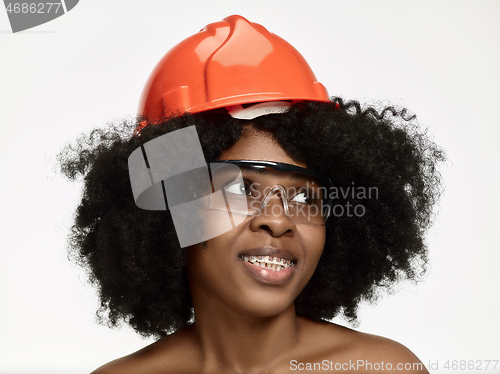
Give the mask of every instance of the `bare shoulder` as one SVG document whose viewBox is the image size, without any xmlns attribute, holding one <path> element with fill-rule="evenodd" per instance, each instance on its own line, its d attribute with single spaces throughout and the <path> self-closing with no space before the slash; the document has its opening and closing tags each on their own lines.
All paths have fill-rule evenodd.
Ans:
<svg viewBox="0 0 500 374">
<path fill-rule="evenodd" d="M 192 336 L 189 333 L 189 327 L 172 335 L 166 337 L 136 352 L 108 363 L 95 370 L 90 374 L 148 374 L 189 373 L 196 372 L 199 359 Z"/>
<path fill-rule="evenodd" d="M 367 362 L 373 363 L 371 370 L 375 372 L 380 372 L 374 364 L 379 363 L 379 368 L 383 362 L 386 372 L 396 370 L 405 373 L 428 373 L 427 369 L 414 353 L 404 345 L 393 340 L 379 336 L 358 332 L 359 336 L 359 355 L 366 357 Z"/>
<path fill-rule="evenodd" d="M 310 348 L 315 347 L 316 352 L 321 353 L 313 355 L 314 359 L 327 362 L 332 370 L 362 373 L 379 373 L 390 372 L 413 373 L 428 373 L 427 369 L 413 352 L 403 345 L 393 340 L 379 336 L 360 332 L 336 324 L 325 322 L 314 322 L 308 321 L 309 338 L 307 338 Z"/>
</svg>

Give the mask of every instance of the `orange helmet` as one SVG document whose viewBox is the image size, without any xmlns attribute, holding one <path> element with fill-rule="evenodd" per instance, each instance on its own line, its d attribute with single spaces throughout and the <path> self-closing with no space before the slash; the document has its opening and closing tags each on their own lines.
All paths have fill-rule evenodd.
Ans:
<svg viewBox="0 0 500 374">
<path fill-rule="evenodd" d="M 196 113 L 224 107 L 228 108 L 243 104 L 276 101 L 329 101 L 328 93 L 324 86 L 318 82 L 309 65 L 298 51 L 283 39 L 269 32 L 259 24 L 252 23 L 240 16 L 233 15 L 219 22 L 209 24 L 198 33 L 184 40 L 169 51 L 156 66 L 145 85 L 141 98 L 138 112 L 153 122 L 162 117 L 181 115 L 185 112 Z"/>
</svg>

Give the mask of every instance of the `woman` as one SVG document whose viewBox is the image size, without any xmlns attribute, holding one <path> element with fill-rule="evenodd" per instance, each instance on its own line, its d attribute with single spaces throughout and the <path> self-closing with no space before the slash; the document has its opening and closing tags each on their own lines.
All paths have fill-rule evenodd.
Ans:
<svg viewBox="0 0 500 374">
<path fill-rule="evenodd" d="M 236 15 L 209 26 L 176 46 L 158 64 L 145 87 L 140 107 L 141 125 L 127 124 L 106 130 L 97 130 L 61 155 L 63 170 L 68 177 L 85 176 L 85 189 L 71 237 L 72 254 L 89 272 L 91 281 L 98 287 L 101 300 L 100 317 L 113 326 L 124 320 L 143 336 L 156 336 L 160 340 L 138 352 L 97 369 L 94 373 L 281 373 L 297 371 L 408 372 L 428 372 L 415 355 L 395 341 L 355 331 L 327 322 L 341 312 L 354 322 L 359 301 L 374 298 L 379 287 L 388 287 L 401 278 L 417 279 L 427 259 L 423 235 L 430 222 L 439 184 L 436 164 L 445 158 L 439 148 L 419 133 L 406 113 L 390 107 L 379 112 L 372 108 L 362 110 L 359 104 L 330 98 L 300 54 L 284 40 Z M 195 147 L 182 136 L 177 141 L 158 143 L 194 126 L 207 165 L 196 164 L 205 178 L 195 179 L 186 160 Z M 200 204 L 192 211 L 179 209 L 194 201 Z"/>
</svg>

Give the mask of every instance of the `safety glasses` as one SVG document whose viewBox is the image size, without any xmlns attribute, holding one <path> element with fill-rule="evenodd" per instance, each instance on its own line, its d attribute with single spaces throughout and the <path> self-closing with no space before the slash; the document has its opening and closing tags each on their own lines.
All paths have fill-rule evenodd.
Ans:
<svg viewBox="0 0 500 374">
<path fill-rule="evenodd" d="M 250 216 L 256 216 L 260 215 L 273 216 L 284 214 L 292 221 L 299 224 L 324 225 L 329 215 L 333 201 L 329 193 L 332 183 L 330 179 L 312 170 L 289 164 L 267 161 L 233 160 L 224 160 L 210 163 L 212 191 L 224 191 L 224 194 L 210 194 L 209 208 L 234 214 Z"/>
<path fill-rule="evenodd" d="M 269 161 L 225 160 L 206 163 L 195 127 L 191 126 L 161 136 L 145 143 L 131 153 L 128 160 L 130 180 L 135 203 L 139 208 L 149 210 L 169 210 L 182 248 L 205 241 L 223 234 L 233 229 L 244 221 L 248 216 L 269 215 L 282 215 L 299 224 L 324 225 L 330 213 L 333 200 L 330 196 L 331 181 L 322 175 L 311 170 L 293 165 Z"/>
</svg>

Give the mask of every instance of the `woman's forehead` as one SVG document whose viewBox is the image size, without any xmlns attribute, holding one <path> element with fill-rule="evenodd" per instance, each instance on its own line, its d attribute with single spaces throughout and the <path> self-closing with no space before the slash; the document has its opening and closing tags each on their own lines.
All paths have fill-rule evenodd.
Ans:
<svg viewBox="0 0 500 374">
<path fill-rule="evenodd" d="M 229 149 L 221 153 L 219 160 L 248 160 L 271 161 L 290 164 L 303 167 L 307 167 L 305 163 L 296 160 L 289 156 L 271 133 L 257 130 L 253 128 L 244 131 L 240 139 Z"/>
</svg>

